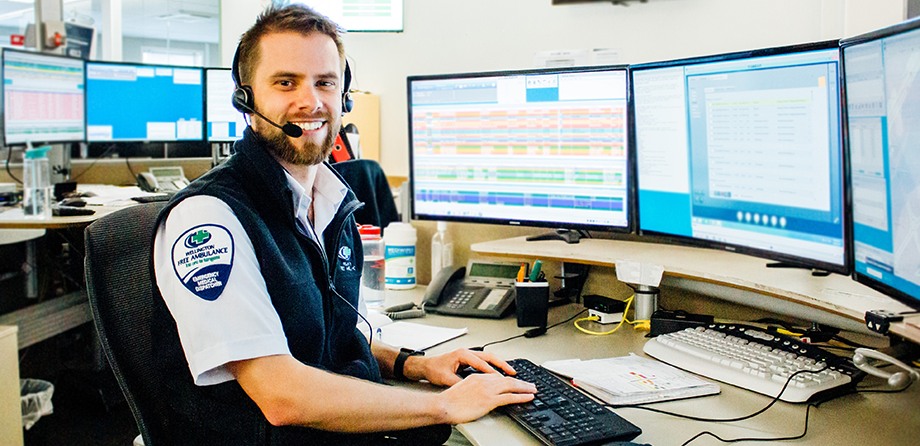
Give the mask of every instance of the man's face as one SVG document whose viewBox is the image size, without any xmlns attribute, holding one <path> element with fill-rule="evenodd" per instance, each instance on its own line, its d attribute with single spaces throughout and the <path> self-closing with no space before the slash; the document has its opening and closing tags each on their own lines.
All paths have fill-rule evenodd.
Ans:
<svg viewBox="0 0 920 446">
<path fill-rule="evenodd" d="M 304 134 L 298 138 L 291 138 L 275 127 L 253 114 L 252 128 L 271 143 L 272 149 L 280 159 L 294 165 L 310 165 L 320 163 L 330 155 L 341 124 L 342 65 L 334 41 L 322 33 L 314 32 L 305 36 L 297 33 L 289 32 L 265 35 L 260 42 L 261 56 L 255 71 L 252 86 L 256 108 L 259 112 L 280 125 L 290 122 L 300 127 Z"/>
</svg>

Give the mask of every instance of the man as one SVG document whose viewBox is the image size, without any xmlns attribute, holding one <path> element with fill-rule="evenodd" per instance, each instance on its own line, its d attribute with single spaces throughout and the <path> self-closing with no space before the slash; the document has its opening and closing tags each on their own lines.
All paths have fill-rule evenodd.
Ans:
<svg viewBox="0 0 920 446">
<path fill-rule="evenodd" d="M 241 39 L 237 82 L 249 88 L 244 98 L 235 99 L 251 118 L 251 125 L 234 147 L 235 155 L 176 195 L 160 215 L 153 254 L 156 280 L 163 302 L 153 329 L 168 386 L 165 392 L 174 399 L 168 421 L 185 434 L 173 444 L 379 444 L 384 435 L 414 441 L 406 430 L 475 420 L 501 405 L 530 401 L 536 389 L 530 384 L 497 373 L 492 366 L 514 375 L 510 365 L 488 353 L 460 350 L 434 357 L 410 356 L 380 342 L 369 343 L 355 327 L 362 252 L 352 213 L 361 204 L 323 160 L 327 159 L 341 123 L 345 58 L 336 25 L 308 9 L 296 6 L 267 9 Z M 382 376 L 419 380 L 450 387 L 440 393 L 420 392 L 380 384 Z M 467 365 L 486 372 L 461 380 L 454 372 Z M 293 138 L 277 126 L 289 123 L 299 127 L 303 135 Z"/>
</svg>

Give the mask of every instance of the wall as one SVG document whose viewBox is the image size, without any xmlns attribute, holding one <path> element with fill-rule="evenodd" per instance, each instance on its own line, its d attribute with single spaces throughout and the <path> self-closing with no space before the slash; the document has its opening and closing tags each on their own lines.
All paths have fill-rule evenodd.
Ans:
<svg viewBox="0 0 920 446">
<path fill-rule="evenodd" d="M 138 38 L 125 36 L 122 41 L 122 45 L 123 61 L 130 62 L 142 62 L 142 51 L 144 47 L 148 47 L 167 48 L 167 41 L 162 39 Z M 174 49 L 194 50 L 202 53 L 205 67 L 220 67 L 220 56 L 217 44 L 200 42 L 194 42 L 171 40 L 168 44 L 169 48 Z"/>
<path fill-rule="evenodd" d="M 389 175 L 406 175 L 408 170 L 406 94 L 406 77 L 411 75 L 532 68 L 534 52 L 565 49 L 620 48 L 623 63 L 638 63 L 816 41 L 853 35 L 899 22 L 904 16 L 904 0 L 660 0 L 653 0 L 624 7 L 604 3 L 558 6 L 552 6 L 550 0 L 406 0 L 404 33 L 353 33 L 345 36 L 346 51 L 354 63 L 355 87 L 381 96 L 381 163 Z"/>
</svg>

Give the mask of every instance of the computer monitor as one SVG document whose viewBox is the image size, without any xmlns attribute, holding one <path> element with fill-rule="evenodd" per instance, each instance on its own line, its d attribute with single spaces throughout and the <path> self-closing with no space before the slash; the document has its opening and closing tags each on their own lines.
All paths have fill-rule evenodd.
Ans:
<svg viewBox="0 0 920 446">
<path fill-rule="evenodd" d="M 660 235 L 667 241 L 734 251 L 778 261 L 769 265 L 811 268 L 818 276 L 831 272 L 849 274 L 842 158 L 839 49 L 836 41 L 818 43 L 631 66 L 634 112 L 638 194 L 638 223 L 640 235 Z"/>
<path fill-rule="evenodd" d="M 848 151 L 852 197 L 854 264 L 854 279 L 920 310 L 920 146 L 920 81 L 917 61 L 920 56 L 920 21 L 915 20 L 906 23 L 842 41 L 848 134 Z"/>
<path fill-rule="evenodd" d="M 242 113 L 233 107 L 231 99 L 235 86 L 231 73 L 231 69 L 225 68 L 209 68 L 205 70 L 206 129 L 208 142 L 226 142 L 235 141 L 243 137 L 243 132 L 247 126 Z"/>
<path fill-rule="evenodd" d="M 3 48 L 3 141 L 5 146 L 23 145 L 29 142 L 35 144 L 79 142 L 85 140 L 84 105 L 84 61 L 80 59 Z"/>
<path fill-rule="evenodd" d="M 411 203 L 413 219 L 446 220 L 588 230 L 627 232 L 631 230 L 630 207 L 631 199 L 627 102 L 627 70 L 625 66 L 615 66 L 441 75 L 408 77 L 408 97 Z"/>
<path fill-rule="evenodd" d="M 91 142 L 141 141 L 149 142 L 203 141 L 204 105 L 203 68 L 98 62 L 86 62 L 86 128 L 87 140 Z"/>
</svg>

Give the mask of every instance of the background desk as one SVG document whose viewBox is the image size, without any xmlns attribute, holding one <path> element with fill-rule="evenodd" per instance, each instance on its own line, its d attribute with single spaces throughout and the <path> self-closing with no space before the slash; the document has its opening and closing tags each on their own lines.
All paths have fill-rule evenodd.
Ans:
<svg viewBox="0 0 920 446">
<path fill-rule="evenodd" d="M 854 331 L 864 330 L 864 315 L 867 310 L 884 309 L 896 312 L 911 311 L 907 306 L 852 280 L 849 276 L 833 274 L 827 277 L 813 277 L 808 270 L 764 267 L 770 261 L 745 255 L 718 250 L 661 244 L 603 239 L 583 239 L 577 244 L 569 244 L 559 241 L 528 242 L 522 237 L 474 244 L 470 247 L 475 253 L 502 256 L 539 258 L 614 267 L 618 259 L 664 266 L 662 284 L 690 290 L 785 315 L 789 315 Z M 892 324 L 891 332 L 920 344 L 920 315 L 906 316 L 904 322 Z"/>
<path fill-rule="evenodd" d="M 915 384 L 905 392 L 896 394 L 862 394 L 846 396 L 811 409 L 807 436 L 792 443 L 814 445 L 900 445 L 915 444 L 920 435 L 920 384 Z M 737 423 L 706 423 L 689 421 L 636 409 L 617 409 L 617 413 L 642 429 L 643 433 L 634 441 L 660 446 L 680 445 L 698 433 L 709 430 L 725 438 L 746 437 L 782 437 L 800 435 L 804 425 L 805 405 L 780 402 L 760 416 Z M 643 333 L 626 326 L 609 336 L 591 336 L 578 331 L 570 322 L 551 329 L 545 335 L 535 338 L 521 338 L 487 347 L 486 351 L 506 359 L 526 358 L 538 364 L 550 360 L 578 358 L 589 359 L 623 356 L 631 352 L 643 356 L 642 347 L 647 340 Z M 692 415 L 717 418 L 727 418 L 753 413 L 770 403 L 768 397 L 720 383 L 722 391 L 720 395 L 656 404 L 656 408 Z M 501 321 L 429 315 L 409 322 L 457 328 L 468 327 L 468 334 L 430 349 L 430 354 L 439 354 L 457 349 L 477 346 L 523 333 L 512 316 Z M 491 414 L 481 419 L 458 427 L 475 444 L 483 446 L 534 445 L 542 444 L 504 415 Z M 423 286 L 413 290 L 387 293 L 386 305 L 410 301 L 421 302 Z M 572 304 L 550 309 L 549 324 L 565 320 L 583 309 L 580 305 Z M 725 445 L 710 437 L 694 440 L 691 446 Z M 870 377 L 863 381 L 862 386 L 883 385 L 880 379 Z M 417 385 L 426 389 L 432 386 Z"/>
<path fill-rule="evenodd" d="M 40 299 L 40 303 L 5 314 L 0 315 L 0 325 L 15 325 L 19 327 L 18 340 L 19 349 L 24 348 L 81 325 L 92 320 L 91 312 L 87 303 L 87 298 L 84 289 L 52 299 Z M 47 229 L 72 231 L 73 242 L 82 247 L 83 238 L 82 229 L 100 217 L 124 208 L 126 206 L 91 206 L 97 213 L 87 216 L 52 217 L 48 219 L 37 219 L 11 218 L 7 212 L 0 212 L 0 230 L 9 229 Z M 28 259 L 30 251 L 34 257 L 34 249 L 27 249 L 27 262 L 34 265 L 34 258 Z M 33 276 L 38 273 L 33 267 L 28 274 Z M 34 281 L 34 278 L 26 278 Z"/>
</svg>

